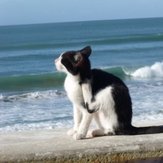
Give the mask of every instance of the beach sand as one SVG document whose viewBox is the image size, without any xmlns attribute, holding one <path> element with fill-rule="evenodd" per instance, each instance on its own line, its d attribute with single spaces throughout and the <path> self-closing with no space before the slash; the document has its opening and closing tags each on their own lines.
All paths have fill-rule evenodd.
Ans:
<svg viewBox="0 0 163 163">
<path fill-rule="evenodd" d="M 159 158 L 163 157 L 163 133 L 159 134 L 142 135 L 130 136 L 110 136 L 100 137 L 89 139 L 80 140 L 76 141 L 72 139 L 73 138 L 66 135 L 67 129 L 58 129 L 56 130 L 32 131 L 28 131 L 9 133 L 0 133 L 0 162 L 62 162 L 84 162 L 82 163 L 91 162 L 117 162 L 131 160 L 135 160 L 151 158 Z"/>
</svg>

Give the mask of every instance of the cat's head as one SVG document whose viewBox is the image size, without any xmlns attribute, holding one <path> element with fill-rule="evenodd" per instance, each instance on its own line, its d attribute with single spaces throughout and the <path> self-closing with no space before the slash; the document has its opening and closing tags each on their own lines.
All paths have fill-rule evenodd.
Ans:
<svg viewBox="0 0 163 163">
<path fill-rule="evenodd" d="M 79 74 L 83 76 L 84 74 L 87 75 L 91 68 L 90 64 L 89 57 L 92 51 L 90 46 L 88 46 L 80 50 L 76 51 L 68 51 L 61 54 L 60 57 L 55 60 L 55 64 L 58 71 L 64 72 L 68 74 L 69 73 L 75 76 L 75 75 L 79 75 Z"/>
</svg>

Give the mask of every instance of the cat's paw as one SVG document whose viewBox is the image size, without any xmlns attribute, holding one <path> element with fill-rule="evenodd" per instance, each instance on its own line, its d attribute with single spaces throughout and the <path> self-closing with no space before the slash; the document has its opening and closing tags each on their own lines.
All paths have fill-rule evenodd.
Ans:
<svg viewBox="0 0 163 163">
<path fill-rule="evenodd" d="M 100 106 L 97 102 L 87 103 L 86 101 L 85 106 L 87 110 L 89 114 L 90 112 L 91 114 L 98 111 L 100 107 Z"/>
<path fill-rule="evenodd" d="M 92 134 L 92 137 L 103 136 L 105 135 L 103 130 L 101 129 L 95 129 L 97 130 L 93 130 L 91 134 Z"/>
<path fill-rule="evenodd" d="M 115 135 L 115 131 L 112 129 L 107 129 L 106 131 L 105 129 L 105 134 L 106 136 L 110 136 Z"/>
<path fill-rule="evenodd" d="M 72 128 L 73 129 L 68 130 L 67 133 L 68 136 L 73 136 L 77 131 Z"/>
<path fill-rule="evenodd" d="M 73 136 L 73 139 L 76 140 L 80 140 L 86 138 L 86 136 L 82 134 L 75 133 Z"/>
</svg>

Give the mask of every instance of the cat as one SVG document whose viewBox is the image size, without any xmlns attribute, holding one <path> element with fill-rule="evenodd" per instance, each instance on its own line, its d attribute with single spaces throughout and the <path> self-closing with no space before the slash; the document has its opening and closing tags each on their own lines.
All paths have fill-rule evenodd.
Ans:
<svg viewBox="0 0 163 163">
<path fill-rule="evenodd" d="M 132 103 L 128 87 L 125 84 L 121 79 L 117 77 L 112 74 L 106 72 L 99 69 L 91 69 L 91 64 L 89 58 L 91 54 L 92 50 L 90 46 L 89 46 L 77 51 L 68 51 L 61 54 L 60 57 L 55 60 L 56 69 L 67 74 L 64 84 L 64 87 L 67 93 L 69 99 L 73 105 L 73 109 L 74 125 L 73 129 L 68 131 L 68 135 L 72 135 L 75 140 L 85 139 L 92 119 L 97 123 L 98 129 L 92 131 L 92 136 L 116 135 L 127 134 L 139 134 L 155 132 L 160 132 L 160 127 L 155 130 L 151 130 L 151 127 L 143 127 L 139 128 L 132 126 Z"/>
</svg>

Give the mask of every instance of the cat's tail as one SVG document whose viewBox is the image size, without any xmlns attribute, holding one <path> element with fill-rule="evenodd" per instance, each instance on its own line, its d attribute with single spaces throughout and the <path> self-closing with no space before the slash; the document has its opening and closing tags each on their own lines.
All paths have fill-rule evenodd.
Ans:
<svg viewBox="0 0 163 163">
<path fill-rule="evenodd" d="M 127 129 L 129 130 L 125 130 L 123 134 L 128 135 L 135 135 L 148 134 L 152 134 L 163 133 L 163 125 L 161 126 L 155 126 L 141 127 L 129 126 L 131 127 Z"/>
</svg>

